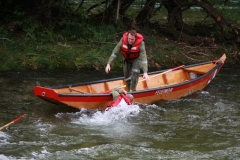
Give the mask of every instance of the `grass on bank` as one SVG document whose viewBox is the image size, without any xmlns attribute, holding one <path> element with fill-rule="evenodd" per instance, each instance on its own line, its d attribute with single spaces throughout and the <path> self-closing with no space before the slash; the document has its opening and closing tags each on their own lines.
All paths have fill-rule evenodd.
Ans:
<svg viewBox="0 0 240 160">
<path fill-rule="evenodd" d="M 10 41 L 2 40 L 0 47 L 1 54 L 0 63 L 0 71 L 38 70 L 43 69 L 71 69 L 75 70 L 86 69 L 104 70 L 109 57 L 118 41 L 106 43 L 88 43 L 84 44 L 76 42 L 65 42 L 37 43 L 35 42 L 29 43 L 17 41 Z M 220 57 L 225 52 L 228 56 L 227 62 L 233 65 L 237 62 L 230 58 L 236 49 L 232 46 L 225 46 L 221 45 L 211 46 L 191 46 L 186 43 L 178 42 L 162 36 L 145 36 L 145 40 L 148 59 L 149 67 L 150 70 L 163 69 L 169 68 L 184 64 L 186 65 L 215 59 Z M 121 69 L 122 59 L 121 54 L 112 65 L 112 69 Z"/>
<path fill-rule="evenodd" d="M 59 42 L 55 44 L 49 43 L 37 44 L 35 43 L 29 44 L 18 42 L 3 42 L 0 46 L 1 53 L 0 66 L 0 71 L 19 70 L 27 70 L 50 69 L 66 68 L 71 69 L 84 69 L 91 68 L 98 69 L 104 67 L 110 54 L 111 54 L 111 50 L 105 48 L 112 48 L 112 46 L 107 45 L 96 47 L 96 46 L 76 44 L 63 44 Z"/>
</svg>

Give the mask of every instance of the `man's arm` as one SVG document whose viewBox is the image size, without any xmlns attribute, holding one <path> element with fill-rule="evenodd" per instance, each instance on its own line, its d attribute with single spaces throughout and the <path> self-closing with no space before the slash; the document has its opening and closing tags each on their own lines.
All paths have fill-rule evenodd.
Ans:
<svg viewBox="0 0 240 160">
<path fill-rule="evenodd" d="M 107 64 L 111 64 L 114 59 L 116 58 L 118 53 L 120 53 L 121 50 L 122 38 L 115 47 L 112 52 L 111 56 L 110 56 Z"/>
<path fill-rule="evenodd" d="M 109 73 L 109 72 L 111 69 L 110 65 L 115 58 L 116 58 L 118 53 L 119 53 L 121 49 L 122 39 L 121 39 L 115 47 L 112 52 L 111 56 L 110 56 L 106 66 L 105 68 L 105 72 L 108 73 Z"/>
<path fill-rule="evenodd" d="M 143 73 L 144 71 L 143 78 L 144 78 L 148 80 L 150 79 L 147 73 L 148 71 L 148 63 L 147 56 L 146 52 L 145 45 L 144 41 L 142 41 L 140 47 L 140 54 L 139 59 L 142 66 Z"/>
<path fill-rule="evenodd" d="M 145 45 L 144 41 L 143 40 L 140 46 L 140 52 L 139 59 L 142 66 L 142 69 L 144 73 L 147 73 L 148 71 L 148 64 L 146 52 Z"/>
</svg>

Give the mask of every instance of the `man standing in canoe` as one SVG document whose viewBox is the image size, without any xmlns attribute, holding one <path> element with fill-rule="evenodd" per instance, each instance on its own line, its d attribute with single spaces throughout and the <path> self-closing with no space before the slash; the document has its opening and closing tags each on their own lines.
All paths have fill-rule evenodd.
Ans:
<svg viewBox="0 0 240 160">
<path fill-rule="evenodd" d="M 119 42 L 115 47 L 109 59 L 105 69 L 106 73 L 110 73 L 109 72 L 111 68 L 110 65 L 115 58 L 116 58 L 118 53 L 121 53 L 124 58 L 123 67 L 124 76 L 126 81 L 126 86 L 128 92 L 136 91 L 136 87 L 137 85 L 141 67 L 144 73 L 142 77 L 149 81 L 149 77 L 147 73 L 148 69 L 147 57 L 145 47 L 144 39 L 142 35 L 138 33 L 134 30 L 131 30 L 127 32 L 123 34 L 123 36 Z"/>
</svg>

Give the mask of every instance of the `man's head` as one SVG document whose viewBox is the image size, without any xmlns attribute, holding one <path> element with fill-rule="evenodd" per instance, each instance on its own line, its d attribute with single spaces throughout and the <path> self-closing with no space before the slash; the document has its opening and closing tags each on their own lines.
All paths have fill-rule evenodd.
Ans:
<svg viewBox="0 0 240 160">
<path fill-rule="evenodd" d="M 134 98 L 132 94 L 126 94 L 127 98 L 132 102 L 130 103 L 134 103 Z"/>
<path fill-rule="evenodd" d="M 129 33 L 128 36 L 128 43 L 131 45 L 135 42 L 136 38 L 136 36 L 137 32 L 135 30 L 131 30 L 127 32 Z"/>
</svg>

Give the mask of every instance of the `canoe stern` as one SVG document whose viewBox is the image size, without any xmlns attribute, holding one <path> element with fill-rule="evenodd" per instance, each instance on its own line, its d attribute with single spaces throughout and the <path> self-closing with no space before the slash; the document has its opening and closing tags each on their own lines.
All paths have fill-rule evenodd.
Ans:
<svg viewBox="0 0 240 160">
<path fill-rule="evenodd" d="M 57 100 L 58 94 L 57 92 L 50 88 L 47 88 L 39 86 L 35 86 L 33 89 L 34 94 L 35 96 L 40 98 L 46 101 L 56 104 L 60 104 L 61 103 Z"/>
</svg>

